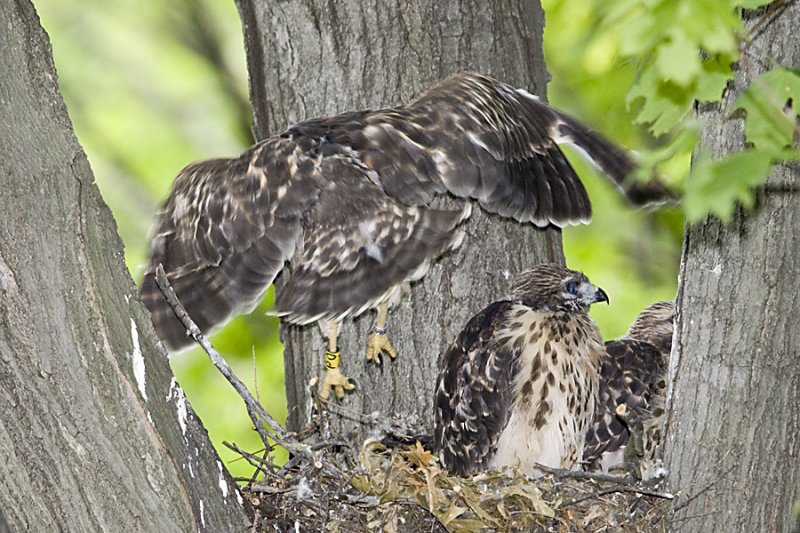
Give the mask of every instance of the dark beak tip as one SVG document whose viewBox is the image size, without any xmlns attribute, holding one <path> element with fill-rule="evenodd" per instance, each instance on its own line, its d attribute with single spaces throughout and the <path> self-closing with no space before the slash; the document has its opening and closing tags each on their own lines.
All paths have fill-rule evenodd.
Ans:
<svg viewBox="0 0 800 533">
<path fill-rule="evenodd" d="M 608 297 L 604 290 L 600 288 L 597 288 L 597 290 L 595 302 L 604 302 L 608 305 L 610 305 L 610 302 Z"/>
</svg>

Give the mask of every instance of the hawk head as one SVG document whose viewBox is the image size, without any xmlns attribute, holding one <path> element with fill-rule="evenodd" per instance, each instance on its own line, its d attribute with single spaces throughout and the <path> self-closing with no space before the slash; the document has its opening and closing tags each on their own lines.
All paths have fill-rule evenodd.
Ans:
<svg viewBox="0 0 800 533">
<path fill-rule="evenodd" d="M 657 349 L 660 353 L 669 355 L 671 349 L 674 326 L 674 319 L 675 313 L 673 301 L 661 301 L 653 304 L 644 309 L 637 317 L 627 332 L 625 337 L 649 343 Z"/>
<path fill-rule="evenodd" d="M 513 282 L 509 298 L 512 302 L 521 304 L 535 311 L 564 311 L 568 312 L 587 311 L 591 304 L 603 301 L 608 302 L 608 298 L 605 292 L 592 284 L 584 274 L 555 264 L 544 264 L 518 274 Z"/>
</svg>

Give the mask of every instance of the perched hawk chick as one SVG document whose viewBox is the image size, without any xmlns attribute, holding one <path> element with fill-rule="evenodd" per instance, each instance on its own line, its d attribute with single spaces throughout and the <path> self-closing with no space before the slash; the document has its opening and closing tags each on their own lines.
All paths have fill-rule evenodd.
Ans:
<svg viewBox="0 0 800 533">
<path fill-rule="evenodd" d="M 627 454 L 638 464 L 632 465 L 643 479 L 649 479 L 656 474 L 656 451 L 661 439 L 666 389 L 666 373 L 673 335 L 674 303 L 665 301 L 653 304 L 642 311 L 624 337 L 607 343 L 601 368 L 600 389 L 600 399 L 595 420 L 587 436 L 584 458 L 588 469 L 607 472 L 624 466 Z M 633 433 L 640 441 L 641 448 L 632 453 L 628 449 Z"/>
<path fill-rule="evenodd" d="M 573 143 L 620 186 L 635 204 L 665 199 L 669 194 L 659 183 L 638 183 L 625 180 L 635 165 L 626 152 L 576 120 L 549 107 L 530 94 L 485 76 L 467 73 L 447 79 L 410 104 L 388 109 L 347 113 L 298 123 L 283 133 L 261 141 L 237 158 L 203 161 L 182 169 L 159 216 L 141 292 L 159 337 L 174 351 L 192 343 L 154 282 L 155 269 L 160 264 L 190 315 L 205 333 L 234 314 L 253 308 L 287 261 L 292 271 L 275 297 L 276 313 L 292 324 L 320 323 L 329 341 L 321 395 L 326 398 L 332 387 L 339 396 L 353 387 L 340 370 L 336 342 L 339 321 L 374 307 L 379 312 L 366 355 L 376 361 L 383 351 L 396 356 L 384 329 L 389 305 L 398 300 L 402 286 L 423 276 L 433 261 L 461 244 L 464 234 L 458 227 L 470 214 L 470 203 L 452 211 L 428 208 L 435 195 L 448 195 L 475 200 L 487 211 L 539 226 L 587 223 L 592 213 L 586 191 L 557 144 Z"/>
<path fill-rule="evenodd" d="M 536 464 L 569 469 L 580 466 L 585 436 L 594 416 L 597 393 L 600 359 L 604 351 L 599 331 L 587 312 L 592 303 L 609 300 L 603 290 L 591 284 L 584 274 L 548 263 L 517 275 L 508 298 L 491 304 L 472 318 L 440 360 L 435 403 L 434 445 L 445 467 L 455 474 L 464 475 L 492 467 L 517 465 L 524 474 L 539 475 Z"/>
</svg>

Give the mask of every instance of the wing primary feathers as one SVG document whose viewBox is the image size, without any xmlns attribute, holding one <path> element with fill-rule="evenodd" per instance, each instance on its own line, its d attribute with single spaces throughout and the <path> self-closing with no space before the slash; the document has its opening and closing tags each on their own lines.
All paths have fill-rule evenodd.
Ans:
<svg viewBox="0 0 800 533">
<path fill-rule="evenodd" d="M 354 112 L 300 122 L 281 134 L 259 142 L 237 158 L 211 160 L 190 165 L 179 173 L 157 222 L 149 266 L 142 287 L 142 298 L 152 313 L 157 332 L 174 349 L 189 344 L 179 323 L 172 315 L 152 279 L 155 268 L 160 262 L 188 311 L 206 333 L 233 314 L 253 307 L 288 260 L 294 270 L 282 292 L 276 296 L 277 313 L 294 322 L 358 313 L 380 302 L 400 284 L 420 278 L 434 260 L 460 244 L 464 235 L 459 226 L 469 212 L 429 209 L 434 196 L 445 194 L 474 199 L 489 212 L 540 226 L 588 223 L 592 209 L 584 186 L 556 143 L 569 141 L 584 149 L 633 199 L 646 201 L 657 195 L 644 184 L 627 185 L 625 178 L 634 165 L 627 154 L 582 124 L 553 110 L 528 93 L 479 74 L 465 73 L 446 79 L 412 103 L 391 109 Z"/>
<path fill-rule="evenodd" d="M 584 124 L 565 114 L 558 112 L 558 120 L 554 127 L 553 137 L 557 142 L 571 144 L 588 160 L 613 181 L 625 195 L 631 203 L 638 206 L 661 203 L 675 200 L 676 196 L 665 185 L 655 178 L 645 182 L 635 180 L 632 174 L 637 165 L 628 153 L 605 138 Z"/>
</svg>

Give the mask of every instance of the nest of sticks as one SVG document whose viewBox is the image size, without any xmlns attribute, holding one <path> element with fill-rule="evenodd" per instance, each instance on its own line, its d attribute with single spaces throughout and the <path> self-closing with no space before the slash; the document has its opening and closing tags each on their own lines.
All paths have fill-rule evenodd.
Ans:
<svg viewBox="0 0 800 533">
<path fill-rule="evenodd" d="M 321 531 L 342 532 L 367 531 L 398 532 L 426 531 L 437 532 L 522 531 L 580 532 L 614 531 L 664 531 L 672 496 L 644 486 L 632 478 L 547 469 L 546 475 L 533 480 L 509 468 L 485 472 L 469 477 L 452 476 L 442 469 L 433 453 L 420 442 L 401 444 L 392 436 L 367 440 L 359 450 L 354 450 L 334 438 L 322 439 L 319 431 L 310 430 L 306 433 L 315 442 L 311 456 L 294 455 L 286 464 L 279 466 L 269 461 L 269 454 L 255 456 L 246 452 L 242 455 L 255 467 L 257 474 L 241 488 L 254 509 L 253 531 Z"/>
<path fill-rule="evenodd" d="M 337 411 L 332 406 L 318 400 L 319 410 L 301 435 L 288 432 L 261 406 L 197 327 L 178 300 L 160 265 L 156 272 L 156 280 L 179 319 L 242 398 L 264 445 L 259 453 L 251 453 L 226 443 L 254 468 L 255 474 L 239 488 L 251 507 L 253 532 L 327 531 L 348 533 L 357 531 L 410 532 L 544 531 L 567 532 L 627 531 L 634 532 L 663 531 L 671 510 L 672 494 L 658 492 L 657 486 L 646 487 L 633 478 L 542 468 L 546 475 L 533 480 L 509 468 L 485 472 L 469 477 L 451 476 L 443 469 L 422 437 L 419 441 L 408 435 L 418 434 L 402 419 L 381 420 L 382 435 L 367 440 L 357 451 L 332 433 L 326 419 Z M 279 446 L 287 450 L 291 458 L 284 464 L 276 464 L 271 453 Z"/>
</svg>

